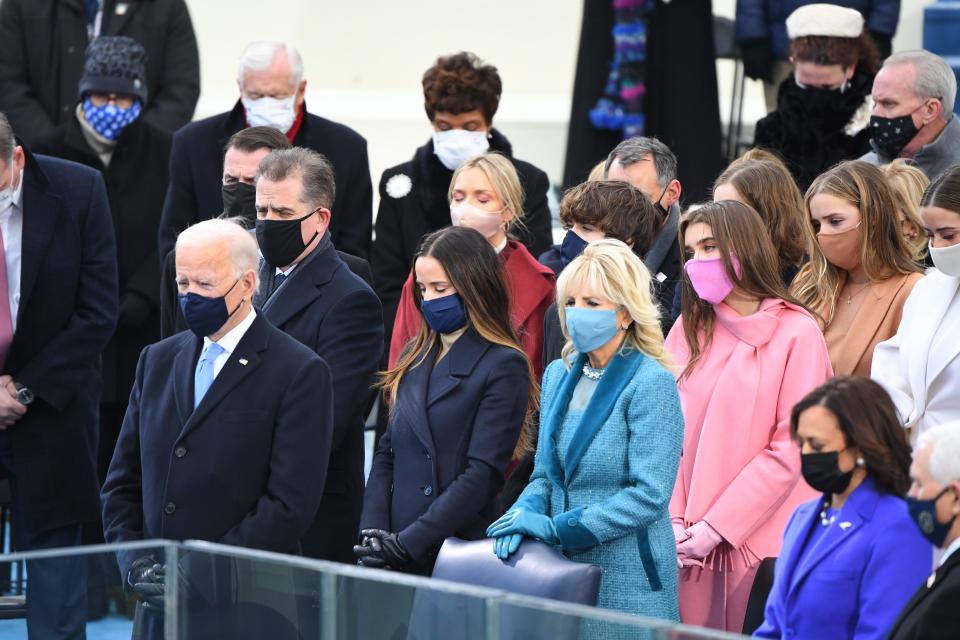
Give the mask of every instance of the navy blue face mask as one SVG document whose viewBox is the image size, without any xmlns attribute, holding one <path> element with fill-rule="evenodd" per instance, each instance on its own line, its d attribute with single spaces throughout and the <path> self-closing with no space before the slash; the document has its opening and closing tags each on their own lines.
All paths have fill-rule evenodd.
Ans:
<svg viewBox="0 0 960 640">
<path fill-rule="evenodd" d="M 443 297 L 421 301 L 421 312 L 428 325 L 435 331 L 442 334 L 454 332 L 464 327 L 468 321 L 463 301 L 459 294 L 454 293 Z"/>
<path fill-rule="evenodd" d="M 244 300 L 241 300 L 232 312 L 228 310 L 225 298 L 240 280 L 238 279 L 223 296 L 215 297 L 207 297 L 191 292 L 179 295 L 179 303 L 185 320 L 191 331 L 201 338 L 216 333 L 241 306 Z"/>
<path fill-rule="evenodd" d="M 936 504 L 943 495 L 953 488 L 948 486 L 932 499 L 928 500 L 923 500 L 907 496 L 906 500 L 909 514 L 923 536 L 936 547 L 942 548 L 945 540 L 956 518 L 956 515 L 946 523 L 939 522 L 936 517 Z"/>
<path fill-rule="evenodd" d="M 563 239 L 560 249 L 561 262 L 564 268 L 573 260 L 581 254 L 587 245 L 588 242 L 575 233 L 572 229 L 569 229 Z"/>
</svg>

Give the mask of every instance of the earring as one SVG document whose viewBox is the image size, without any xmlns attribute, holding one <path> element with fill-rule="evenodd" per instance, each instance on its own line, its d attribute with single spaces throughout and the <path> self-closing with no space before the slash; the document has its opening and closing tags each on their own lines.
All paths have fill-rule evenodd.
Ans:
<svg viewBox="0 0 960 640">
<path fill-rule="evenodd" d="M 865 466 L 865 461 L 863 457 L 862 456 L 858 456 L 856 460 L 856 466 L 861 467 Z"/>
</svg>

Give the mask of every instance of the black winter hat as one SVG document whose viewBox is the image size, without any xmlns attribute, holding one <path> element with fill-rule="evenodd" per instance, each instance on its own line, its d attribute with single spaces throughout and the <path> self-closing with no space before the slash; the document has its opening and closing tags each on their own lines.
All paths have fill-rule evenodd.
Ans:
<svg viewBox="0 0 960 640">
<path fill-rule="evenodd" d="M 135 39 L 125 36 L 100 36 L 91 42 L 86 49 L 84 69 L 79 85 L 78 97 L 82 99 L 87 92 L 100 92 L 132 95 L 139 98 L 142 104 L 146 104 L 147 92 L 145 71 L 146 53 L 142 45 Z"/>
</svg>

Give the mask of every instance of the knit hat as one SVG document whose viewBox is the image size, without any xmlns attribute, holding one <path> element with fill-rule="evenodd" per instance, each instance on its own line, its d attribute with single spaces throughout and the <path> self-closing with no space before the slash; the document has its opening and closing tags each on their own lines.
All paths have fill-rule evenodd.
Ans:
<svg viewBox="0 0 960 640">
<path fill-rule="evenodd" d="M 856 10 L 831 4 L 817 3 L 800 7 L 791 13 L 786 21 L 788 37 L 792 40 L 797 38 L 809 36 L 818 36 L 844 38 L 858 38 L 862 33 L 864 22 L 863 16 Z"/>
<path fill-rule="evenodd" d="M 79 85 L 78 98 L 82 99 L 89 92 L 99 92 L 132 95 L 138 97 L 142 104 L 146 104 L 147 92 L 145 71 L 146 53 L 142 45 L 135 39 L 125 36 L 100 36 L 91 42 L 86 49 L 84 69 Z"/>
</svg>

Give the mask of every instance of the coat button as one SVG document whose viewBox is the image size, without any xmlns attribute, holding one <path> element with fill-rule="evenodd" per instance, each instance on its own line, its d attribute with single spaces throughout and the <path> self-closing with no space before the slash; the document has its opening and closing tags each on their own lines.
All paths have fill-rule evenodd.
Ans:
<svg viewBox="0 0 960 640">
<path fill-rule="evenodd" d="M 174 455 L 178 458 L 182 458 L 187 454 L 187 450 L 186 448 L 182 446 L 178 446 L 174 451 Z"/>
<path fill-rule="evenodd" d="M 165 505 L 164 510 L 166 514 L 171 515 L 176 511 L 176 506 L 173 502 L 169 502 Z"/>
<path fill-rule="evenodd" d="M 433 490 L 432 486 L 428 485 L 423 489 L 423 494 L 427 496 L 428 496 L 432 495 L 433 491 Z"/>
</svg>

